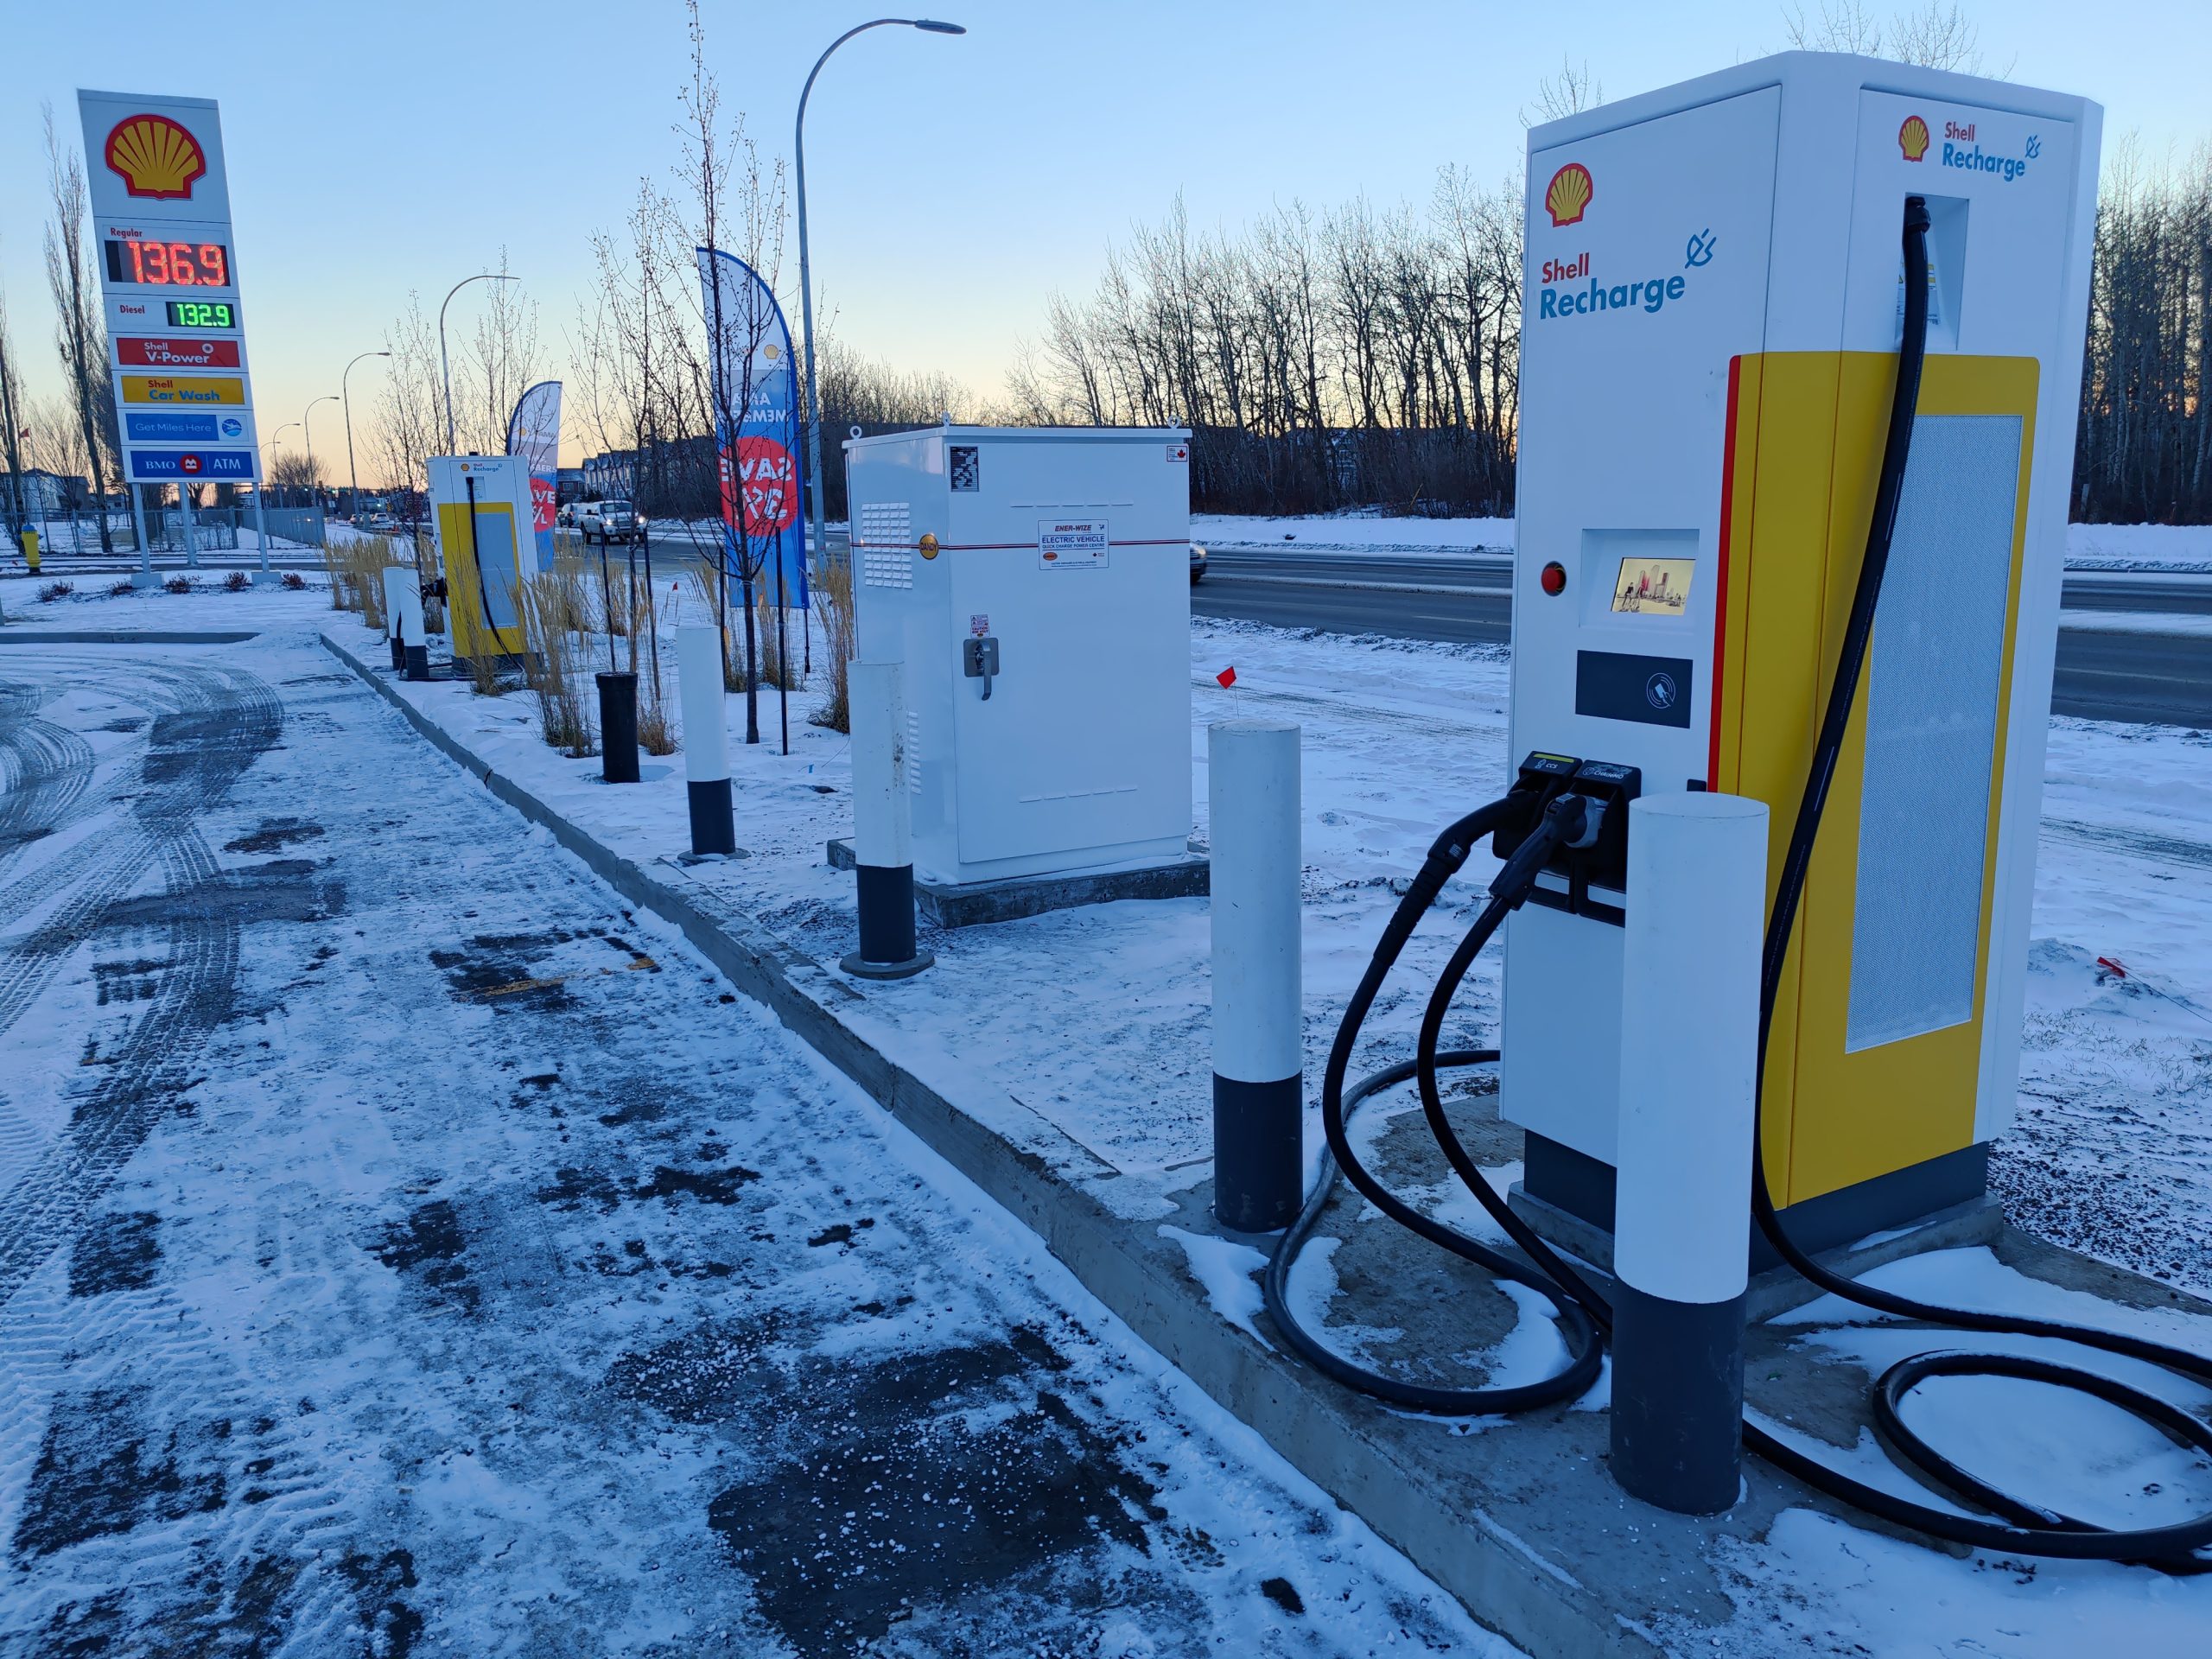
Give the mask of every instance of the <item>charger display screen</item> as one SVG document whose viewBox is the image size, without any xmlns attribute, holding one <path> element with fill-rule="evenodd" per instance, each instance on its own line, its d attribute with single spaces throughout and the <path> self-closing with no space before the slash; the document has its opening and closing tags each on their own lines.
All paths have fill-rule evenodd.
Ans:
<svg viewBox="0 0 2212 1659">
<path fill-rule="evenodd" d="M 1610 607 L 1613 613 L 1653 614 L 1680 617 L 1686 612 L 1694 574 L 1695 560 L 1688 558 L 1630 556 L 1620 558 Z"/>
</svg>

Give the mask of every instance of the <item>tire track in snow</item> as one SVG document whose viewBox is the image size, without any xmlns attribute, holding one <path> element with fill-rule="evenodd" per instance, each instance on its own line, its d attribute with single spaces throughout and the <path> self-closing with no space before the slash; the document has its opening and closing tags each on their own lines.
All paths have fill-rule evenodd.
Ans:
<svg viewBox="0 0 2212 1659">
<path fill-rule="evenodd" d="M 238 970 L 240 924 L 237 906 L 213 902 L 227 883 L 196 825 L 196 815 L 219 801 L 252 760 L 273 744 L 283 722 L 282 705 L 259 680 L 227 671 L 200 671 L 208 708 L 157 721 L 140 772 L 149 788 L 133 804 L 146 848 L 124 855 L 67 908 L 78 933 L 66 937 L 43 927 L 36 948 L 17 950 L 8 964 L 29 963 L 0 988 L 0 1031 L 14 1020 L 72 950 L 98 926 L 131 872 L 158 861 L 162 874 L 168 962 L 148 1010 L 132 1020 L 129 1034 L 40 1163 L 0 1198 L 0 1306 L 3 1306 L 49 1254 L 73 1237 L 87 1210 L 142 1141 L 156 1117 L 181 1096 L 199 1043 L 227 1014 Z"/>
</svg>

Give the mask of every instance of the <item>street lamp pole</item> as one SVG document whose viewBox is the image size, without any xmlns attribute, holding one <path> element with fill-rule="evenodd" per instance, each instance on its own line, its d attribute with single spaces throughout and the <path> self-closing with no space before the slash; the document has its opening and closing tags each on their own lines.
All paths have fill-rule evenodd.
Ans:
<svg viewBox="0 0 2212 1659">
<path fill-rule="evenodd" d="M 391 354 L 388 350 L 365 352 L 351 359 L 341 372 L 341 402 L 344 409 L 351 497 L 350 522 L 358 522 L 359 498 L 358 478 L 350 422 L 350 398 L 347 379 L 352 366 L 368 357 L 389 358 Z"/>
<path fill-rule="evenodd" d="M 812 315 L 804 150 L 804 126 L 807 105 L 815 79 L 831 54 L 853 36 L 879 26 L 906 26 L 932 33 L 956 35 L 966 34 L 964 26 L 928 19 L 881 18 L 856 26 L 833 41 L 814 64 L 803 89 L 795 124 L 795 169 L 803 322 L 805 343 L 808 455 L 810 482 L 812 543 L 817 558 L 825 555 L 823 482 L 821 454 L 821 412 L 819 402 L 817 340 Z"/>
<path fill-rule="evenodd" d="M 439 333 L 442 372 L 448 423 L 448 454 L 453 453 L 456 447 L 455 427 L 452 395 L 449 362 L 445 330 L 446 310 L 452 298 L 461 288 L 477 281 L 514 281 L 519 279 L 507 274 L 485 272 L 470 276 L 455 284 L 442 303 L 439 316 Z"/>
<path fill-rule="evenodd" d="M 319 489 L 314 467 L 312 454 L 311 416 L 313 408 L 325 401 L 341 401 L 337 395 L 324 395 L 310 401 L 304 412 L 302 423 L 307 466 L 307 480 L 310 495 L 310 505 L 319 505 Z"/>
</svg>

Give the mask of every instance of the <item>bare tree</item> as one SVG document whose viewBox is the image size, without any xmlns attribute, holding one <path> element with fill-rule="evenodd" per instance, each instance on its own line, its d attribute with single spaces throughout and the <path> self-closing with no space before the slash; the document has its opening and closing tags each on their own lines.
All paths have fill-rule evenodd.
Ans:
<svg viewBox="0 0 2212 1659">
<path fill-rule="evenodd" d="M 682 156 L 677 169 L 683 209 L 664 228 L 685 232 L 692 247 L 729 252 L 744 262 L 768 289 L 766 296 L 752 283 L 691 283 L 684 286 L 696 327 L 671 336 L 683 357 L 684 387 L 700 414 L 702 429 L 732 444 L 753 404 L 764 348 L 777 324 L 772 294 L 781 271 L 786 184 L 782 160 L 764 161 L 740 113 L 723 122 L 717 78 L 707 66 L 703 25 L 696 0 L 687 0 L 691 73 L 680 96 Z M 734 575 L 742 593 L 747 742 L 757 744 L 760 644 L 756 637 L 756 588 L 780 531 L 747 508 L 743 481 L 733 475 L 717 493 L 740 505 L 717 547 L 718 612 L 727 649 L 728 583 Z"/>
<path fill-rule="evenodd" d="M 2212 522 L 2212 144 L 2202 145 L 2186 164 L 2152 168 L 2130 141 L 2114 153 L 2099 202 L 2073 503 L 2075 518 L 2100 521 Z"/>
<path fill-rule="evenodd" d="M 11 541 L 18 539 L 29 517 L 24 472 L 23 446 L 29 415 L 13 343 L 4 289 L 0 290 L 0 453 L 4 453 L 7 472 L 7 488 L 0 496 L 0 522 Z"/>
<path fill-rule="evenodd" d="M 1238 234 L 1193 232 L 1179 200 L 1158 227 L 1139 227 L 1126 247 L 1110 250 L 1097 288 L 1087 301 L 1053 296 L 1041 340 L 1025 346 L 1007 385 L 1014 412 L 1026 420 L 1190 424 L 1193 431 L 1193 501 L 1217 511 L 1315 511 L 1357 501 L 1392 501 L 1408 510 L 1502 512 L 1510 509 L 1520 306 L 1522 202 L 1516 183 L 1486 192 L 1447 168 L 1426 207 L 1378 207 L 1362 198 L 1318 216 L 1299 203 L 1278 209 Z"/>
<path fill-rule="evenodd" d="M 118 451 L 105 322 L 89 264 L 86 238 L 87 191 L 82 156 L 73 149 L 65 149 L 58 133 L 51 103 L 41 104 L 52 218 L 45 229 L 44 254 L 48 283 L 57 318 L 56 343 L 80 435 L 94 495 L 105 495 L 111 461 Z M 114 547 L 105 512 L 98 517 L 102 551 L 111 554 Z"/>
<path fill-rule="evenodd" d="M 1532 105 L 1522 107 L 1521 118 L 1524 127 L 1554 120 L 1595 107 L 1605 101 L 1602 85 L 1593 77 L 1586 60 L 1578 66 L 1563 57 L 1558 74 L 1541 79 Z M 1856 0 L 1843 0 L 1846 4 L 1854 3 Z"/>
<path fill-rule="evenodd" d="M 496 455 L 504 453 L 510 418 L 521 393 L 538 378 L 542 362 L 537 334 L 537 304 L 516 283 L 489 283 L 485 302 L 461 352 L 454 397 L 456 408 L 469 411 L 460 424 L 457 441 L 463 450 Z M 495 270 L 504 276 L 509 268 L 504 247 Z"/>
<path fill-rule="evenodd" d="M 1853 54 L 1971 74 L 1991 74 L 1980 46 L 1979 30 L 1954 0 L 1925 0 L 1917 10 L 1895 11 L 1884 24 L 1859 0 L 1822 0 L 1817 13 L 1808 13 L 1801 3 L 1783 12 L 1786 39 L 1796 49 Z M 2010 65 L 1994 73 L 2000 78 L 2010 73 Z"/>
</svg>

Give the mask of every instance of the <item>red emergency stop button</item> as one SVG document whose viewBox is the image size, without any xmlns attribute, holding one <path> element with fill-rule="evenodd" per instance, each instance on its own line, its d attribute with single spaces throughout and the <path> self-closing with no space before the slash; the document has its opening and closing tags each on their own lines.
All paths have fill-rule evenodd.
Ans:
<svg viewBox="0 0 2212 1659">
<path fill-rule="evenodd" d="M 1542 569 L 1540 576 L 1540 582 L 1544 594 L 1555 597 L 1563 592 L 1567 585 L 1567 573 L 1561 563 L 1554 561 L 1547 563 Z"/>
</svg>

